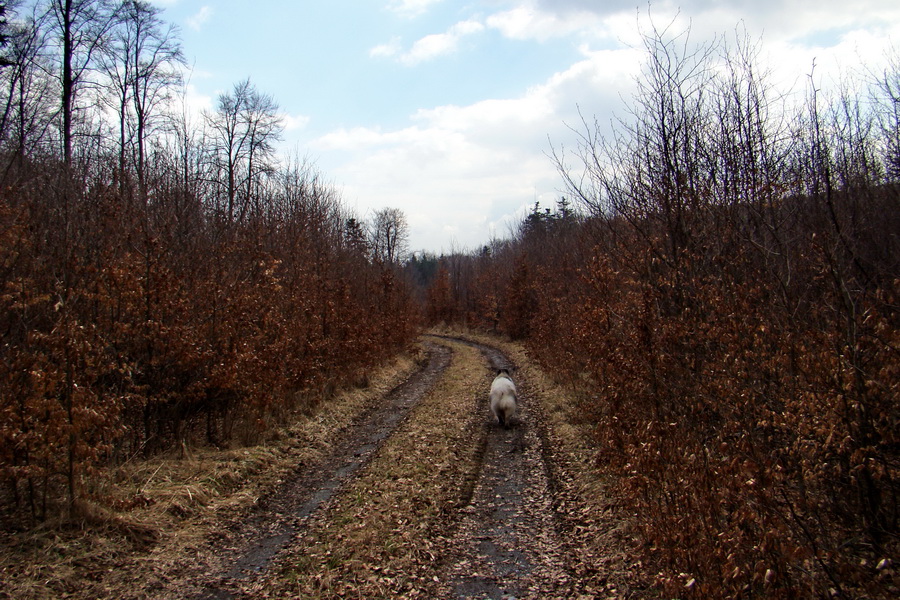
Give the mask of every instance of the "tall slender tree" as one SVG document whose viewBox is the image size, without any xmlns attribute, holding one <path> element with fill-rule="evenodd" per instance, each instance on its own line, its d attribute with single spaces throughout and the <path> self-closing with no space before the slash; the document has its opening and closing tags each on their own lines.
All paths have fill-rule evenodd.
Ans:
<svg viewBox="0 0 900 600">
<path fill-rule="evenodd" d="M 8 27 L 8 23 L 6 11 L 7 11 L 7 1 L 0 1 L 0 49 L 5 48 L 9 38 L 7 29 Z M 5 55 L 0 55 L 0 67 L 8 65 L 8 59 L 6 59 Z"/>
<path fill-rule="evenodd" d="M 132 84 L 132 102 L 134 110 L 138 179 L 142 195 L 146 192 L 145 170 L 147 147 L 147 138 L 157 126 L 159 113 L 157 109 L 169 99 L 171 90 L 182 80 L 179 67 L 185 64 L 177 27 L 171 24 L 166 25 L 160 17 L 161 9 L 145 1 L 133 0 L 126 3 L 126 26 L 132 30 L 135 41 L 132 58 L 134 69 Z"/>
<path fill-rule="evenodd" d="M 97 57 L 117 19 L 117 6 L 110 0 L 46 0 L 45 15 L 47 25 L 57 38 L 60 87 L 61 132 L 63 156 L 65 163 L 70 166 L 72 162 L 74 117 L 77 107 L 77 96 L 88 80 L 88 75 L 96 66 Z"/>
<path fill-rule="evenodd" d="M 56 110 L 53 101 L 58 95 L 54 80 L 46 74 L 52 70 L 46 57 L 47 41 L 45 33 L 34 18 L 30 17 L 13 22 L 6 31 L 7 41 L 4 54 L 5 65 L 0 72 L 0 103 L 0 139 L 11 152 L 9 166 L 21 163 L 25 156 L 47 142 Z"/>
<path fill-rule="evenodd" d="M 219 186 L 225 193 L 225 215 L 228 220 L 242 220 L 252 203 L 253 186 L 258 183 L 260 177 L 271 169 L 275 155 L 274 142 L 279 139 L 283 127 L 277 104 L 272 97 L 259 92 L 248 78 L 235 84 L 231 93 L 219 95 L 216 112 L 205 115 L 210 130 L 214 162 L 220 177 Z"/>
<path fill-rule="evenodd" d="M 119 20 L 110 37 L 109 43 L 102 48 L 99 61 L 109 82 L 111 94 L 110 104 L 118 117 L 119 141 L 119 171 L 124 174 L 130 152 L 142 197 L 146 189 L 145 172 L 148 136 L 152 134 L 159 120 L 159 106 L 171 97 L 171 91 L 181 80 L 180 66 L 185 62 L 176 26 L 166 23 L 160 18 L 161 9 L 143 0 L 124 0 L 119 11 Z"/>
</svg>

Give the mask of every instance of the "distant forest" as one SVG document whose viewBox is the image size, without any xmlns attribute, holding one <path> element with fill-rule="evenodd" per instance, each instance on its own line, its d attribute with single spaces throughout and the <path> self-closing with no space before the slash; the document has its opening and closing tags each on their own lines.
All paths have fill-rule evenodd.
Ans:
<svg viewBox="0 0 900 600">
<path fill-rule="evenodd" d="M 195 444 L 250 444 L 296 411 L 306 410 L 412 344 L 424 326 L 454 325 L 510 337 L 578 394 L 583 422 L 591 424 L 590 457 L 634 521 L 645 563 L 659 567 L 657 582 L 670 597 L 892 597 L 896 588 L 900 480 L 900 56 L 886 56 L 886 69 L 851 76 L 831 94 L 820 91 L 813 71 L 802 99 L 773 88 L 757 63 L 759 46 L 744 38 L 696 45 L 654 31 L 645 37 L 646 57 L 636 95 L 611 133 L 590 118 L 573 131 L 575 145 L 550 148 L 566 192 L 555 207 L 535 207 L 509 239 L 492 240 L 476 251 L 439 256 L 406 253 L 406 224 L 401 212 L 386 208 L 364 223 L 342 207 L 339 195 L 310 164 L 275 156 L 281 126 L 277 103 L 246 79 L 218 98 L 215 109 L 198 117 L 184 107 L 183 54 L 176 30 L 146 1 L 46 0 L 34 11 L 8 2 L 3 9 L 0 103 L 0 499 L 4 514 L 28 515 L 35 523 L 87 495 L 116 462 Z"/>
</svg>

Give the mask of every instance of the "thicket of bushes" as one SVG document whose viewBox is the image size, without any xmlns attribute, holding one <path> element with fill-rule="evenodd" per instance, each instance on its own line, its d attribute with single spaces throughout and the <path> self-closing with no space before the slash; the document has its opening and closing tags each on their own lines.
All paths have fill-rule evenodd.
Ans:
<svg viewBox="0 0 900 600">
<path fill-rule="evenodd" d="M 130 458 L 197 443 L 226 445 L 254 440 L 267 427 L 292 411 L 309 409 L 343 383 L 365 382 L 365 373 L 403 348 L 416 336 L 418 308 L 397 267 L 372 255 L 364 226 L 344 211 L 335 192 L 308 163 L 279 163 L 273 151 L 281 129 L 277 105 L 245 80 L 218 99 L 217 108 L 194 120 L 178 101 L 180 49 L 174 32 L 158 18 L 159 10 L 146 2 L 47 1 L 29 18 L 7 12 L 7 43 L 0 72 L 0 292 L 0 508 L 6 517 L 17 512 L 41 519 L 93 492 L 106 467 Z"/>
<path fill-rule="evenodd" d="M 608 473 L 641 538 L 648 565 L 659 568 L 657 582 L 667 595 L 686 597 L 896 597 L 900 476 L 900 145 L 900 66 L 897 62 L 867 85 L 830 99 L 815 91 L 795 107 L 769 87 L 757 69 L 752 45 L 743 40 L 729 48 L 721 44 L 686 51 L 681 39 L 654 34 L 647 37 L 647 61 L 631 111 L 608 139 L 594 123 L 586 123 L 575 155 L 558 151 L 556 157 L 579 211 L 563 200 L 555 211 L 534 208 L 514 240 L 495 243 L 475 255 L 446 257 L 430 290 L 428 314 L 433 320 L 456 319 L 521 338 L 536 359 L 580 390 L 585 418 L 593 427 L 601 458 L 596 467 Z"/>
<path fill-rule="evenodd" d="M 267 209 L 238 225 L 209 216 L 200 200 L 161 193 L 145 204 L 129 202 L 99 180 L 84 188 L 54 179 L 65 169 L 43 166 L 50 176 L 35 176 L 0 193 L 0 215 L 3 291 L 0 297 L 3 353 L 0 369 L 3 403 L 0 415 L 0 461 L 9 499 L 42 516 L 62 484 L 75 499 L 85 477 L 109 461 L 198 441 L 228 445 L 235 435 L 249 441 L 282 413 L 315 405 L 338 382 L 353 382 L 408 343 L 416 333 L 415 312 L 406 286 L 390 266 L 377 265 L 345 239 L 341 212 L 332 193 L 309 173 L 297 174 L 266 199 Z"/>
</svg>

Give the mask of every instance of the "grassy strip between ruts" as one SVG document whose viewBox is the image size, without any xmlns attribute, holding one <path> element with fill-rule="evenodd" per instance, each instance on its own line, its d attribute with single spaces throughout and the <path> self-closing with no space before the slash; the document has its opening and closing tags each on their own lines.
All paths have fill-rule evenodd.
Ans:
<svg viewBox="0 0 900 600">
<path fill-rule="evenodd" d="M 106 497 L 121 501 L 118 510 L 104 503 L 85 502 L 79 522 L 49 523 L 23 533 L 0 532 L 0 598 L 30 599 L 45 598 L 132 598 L 155 597 L 151 590 L 164 588 L 173 578 L 178 578 L 202 550 L 210 533 L 224 528 L 275 487 L 300 464 L 313 463 L 328 451 L 337 431 L 344 429 L 414 371 L 421 356 L 404 355 L 371 375 L 368 388 L 347 388 L 308 415 L 298 415 L 294 423 L 274 432 L 263 444 L 232 449 L 195 448 L 182 458 L 176 454 L 129 462 L 119 467 L 105 492 Z"/>
<path fill-rule="evenodd" d="M 467 487 L 480 468 L 479 455 L 488 415 L 475 410 L 477 394 L 486 393 L 489 371 L 479 351 L 471 347 L 449 342 L 453 350 L 452 364 L 357 478 L 327 509 L 316 516 L 268 581 L 257 585 L 263 589 L 245 590 L 264 597 L 342 598 L 435 597 L 438 583 L 434 570 L 439 560 L 437 543 L 455 509 L 467 499 Z"/>
</svg>

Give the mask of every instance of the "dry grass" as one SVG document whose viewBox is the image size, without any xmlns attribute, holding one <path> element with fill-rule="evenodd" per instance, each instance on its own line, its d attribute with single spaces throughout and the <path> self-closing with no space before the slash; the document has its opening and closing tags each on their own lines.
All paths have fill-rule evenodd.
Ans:
<svg viewBox="0 0 900 600">
<path fill-rule="evenodd" d="M 298 415 L 292 426 L 281 428 L 260 445 L 228 450 L 192 447 L 183 459 L 179 453 L 130 462 L 116 469 L 105 486 L 97 491 L 94 502 L 81 502 L 76 519 L 49 522 L 23 533 L 0 532 L 0 598 L 31 599 L 56 598 L 113 598 L 136 597 L 135 580 L 145 584 L 166 579 L 179 557 L 195 555 L 211 533 L 239 516 L 303 463 L 313 461 L 327 451 L 336 432 L 344 428 L 411 373 L 422 353 L 401 357 L 372 376 L 367 389 L 346 389 L 308 415 Z"/>
<path fill-rule="evenodd" d="M 282 563 L 277 579 L 264 584 L 264 592 L 276 597 L 328 598 L 349 597 L 382 598 L 407 597 L 434 597 L 433 570 L 438 559 L 436 541 L 446 526 L 445 519 L 465 498 L 467 484 L 478 470 L 477 437 L 485 435 L 487 415 L 475 411 L 476 394 L 485 389 L 489 373 L 479 352 L 471 347 L 451 343 L 454 352 L 452 362 L 435 386 L 412 411 L 410 416 L 386 442 L 360 475 L 326 510 L 321 512 Z"/>
</svg>

